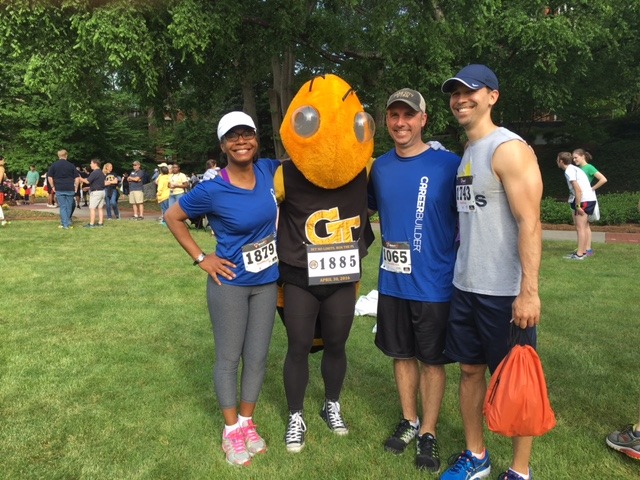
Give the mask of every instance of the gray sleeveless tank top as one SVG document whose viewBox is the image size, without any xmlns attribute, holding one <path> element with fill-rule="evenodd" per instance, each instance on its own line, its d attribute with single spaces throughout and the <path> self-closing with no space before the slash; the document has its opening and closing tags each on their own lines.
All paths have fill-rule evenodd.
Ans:
<svg viewBox="0 0 640 480">
<path fill-rule="evenodd" d="M 466 175 L 470 171 L 473 178 L 473 187 L 476 203 L 475 212 L 460 212 L 460 245 L 455 266 L 453 283 L 457 289 L 469 292 L 497 296 L 517 296 L 520 290 L 521 274 L 521 265 L 518 250 L 518 227 L 510 209 L 502 183 L 497 180 L 491 168 L 493 154 L 500 145 L 511 140 L 524 141 L 521 137 L 501 126 L 482 139 L 469 144 L 465 151 L 457 175 Z"/>
</svg>

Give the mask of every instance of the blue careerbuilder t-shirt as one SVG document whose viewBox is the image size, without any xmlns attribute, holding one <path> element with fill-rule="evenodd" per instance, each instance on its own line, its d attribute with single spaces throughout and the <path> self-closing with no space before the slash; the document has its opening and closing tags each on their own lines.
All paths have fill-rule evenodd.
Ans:
<svg viewBox="0 0 640 480">
<path fill-rule="evenodd" d="M 380 268 L 379 273 L 379 293 L 408 300 L 437 303 L 450 301 L 453 288 L 452 283 L 455 258 L 455 240 L 457 224 L 457 215 L 455 201 L 455 183 L 460 157 L 448 151 L 431 149 L 413 157 L 399 157 L 394 149 L 374 160 L 370 175 L 369 194 L 369 208 L 379 211 L 382 241 L 403 243 L 410 252 L 411 273 L 397 273 Z"/>
</svg>

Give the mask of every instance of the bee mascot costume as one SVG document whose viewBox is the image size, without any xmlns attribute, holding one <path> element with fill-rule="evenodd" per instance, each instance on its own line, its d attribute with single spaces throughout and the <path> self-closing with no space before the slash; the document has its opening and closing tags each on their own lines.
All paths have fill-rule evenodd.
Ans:
<svg viewBox="0 0 640 480">
<path fill-rule="evenodd" d="M 297 452 L 303 448 L 306 428 L 302 413 L 305 393 L 309 377 L 308 357 L 313 345 L 317 323 L 321 330 L 323 347 L 321 369 L 325 390 L 325 400 L 320 414 L 332 431 L 339 435 L 346 435 L 348 430 L 340 411 L 339 399 L 347 367 L 345 347 L 353 320 L 356 297 L 356 284 L 360 277 L 360 263 L 373 239 L 367 213 L 367 178 L 373 150 L 374 121 L 365 111 L 354 90 L 342 79 L 333 74 L 314 78 L 303 85 L 289 106 L 280 129 L 282 141 L 291 160 L 283 162 L 275 176 L 276 195 L 280 205 L 278 228 L 278 256 L 284 300 L 284 321 L 288 338 L 288 349 L 284 364 L 284 382 L 289 411 L 289 417 L 285 440 L 288 451 Z"/>
</svg>

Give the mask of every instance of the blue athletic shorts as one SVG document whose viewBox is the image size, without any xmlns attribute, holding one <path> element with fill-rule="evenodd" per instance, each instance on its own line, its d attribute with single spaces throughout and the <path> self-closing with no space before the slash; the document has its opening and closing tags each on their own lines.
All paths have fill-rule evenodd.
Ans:
<svg viewBox="0 0 640 480">
<path fill-rule="evenodd" d="M 433 303 L 408 300 L 385 295 L 379 293 L 377 312 L 377 327 L 375 339 L 375 344 L 385 355 L 397 359 L 406 359 L 417 358 L 420 362 L 430 365 L 441 365 L 453 362 L 443 354 L 449 311 L 449 302 Z"/>
<path fill-rule="evenodd" d="M 580 206 L 582 207 L 584 211 L 587 215 L 591 215 L 594 212 L 597 201 L 584 201 L 586 202 L 581 202 Z M 576 206 L 574 202 L 570 204 L 574 214 L 575 215 Z"/>
<path fill-rule="evenodd" d="M 491 373 L 495 370 L 510 349 L 510 336 L 512 313 L 512 305 L 515 297 L 509 296 L 491 296 L 462 291 L 454 287 L 451 305 L 445 348 L 445 354 L 450 358 L 460 363 L 472 365 L 487 364 Z M 537 339 L 535 327 L 527 328 L 527 341 L 522 344 L 531 344 L 535 349 Z"/>
</svg>

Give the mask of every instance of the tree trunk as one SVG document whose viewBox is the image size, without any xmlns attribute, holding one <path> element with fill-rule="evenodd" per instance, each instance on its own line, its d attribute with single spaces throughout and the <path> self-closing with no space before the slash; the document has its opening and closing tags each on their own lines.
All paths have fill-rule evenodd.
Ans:
<svg viewBox="0 0 640 480">
<path fill-rule="evenodd" d="M 257 110 L 256 103 L 256 96 L 254 86 L 250 76 L 245 75 L 243 78 L 242 88 L 243 104 L 243 111 L 252 117 L 257 126 L 258 124 Z"/>
<path fill-rule="evenodd" d="M 294 66 L 295 60 L 292 48 L 288 46 L 281 58 L 274 56 L 271 61 L 273 80 L 273 88 L 269 90 L 269 99 L 273 132 L 274 144 L 274 148 L 277 158 L 284 158 L 286 154 L 279 135 L 279 132 L 283 117 L 293 97 Z"/>
</svg>

